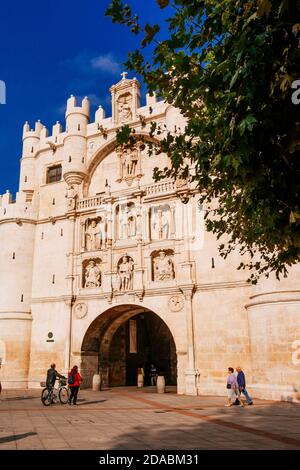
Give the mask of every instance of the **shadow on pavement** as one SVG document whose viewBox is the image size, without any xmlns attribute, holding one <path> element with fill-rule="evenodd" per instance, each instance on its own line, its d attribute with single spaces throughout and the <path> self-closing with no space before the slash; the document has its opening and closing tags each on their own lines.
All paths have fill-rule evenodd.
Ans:
<svg viewBox="0 0 300 470">
<path fill-rule="evenodd" d="M 32 396 L 21 396 L 19 397 L 11 397 L 5 398 L 5 401 L 9 401 L 24 400 L 36 399 L 38 397 Z"/>
<path fill-rule="evenodd" d="M 246 450 L 287 450 L 300 449 L 300 435 L 299 428 L 300 410 L 299 405 L 285 403 L 280 406 L 274 405 L 257 408 L 253 407 L 240 408 L 236 406 L 231 408 L 216 408 L 211 416 L 203 406 L 203 412 L 181 410 L 177 411 L 168 409 L 152 410 L 154 414 L 165 413 L 169 415 L 178 416 L 179 420 L 176 426 L 169 426 L 167 417 L 164 425 L 160 423 L 153 426 L 149 418 L 147 425 L 138 425 L 131 431 L 118 436 L 110 450 L 125 449 L 133 450 L 145 448 L 158 450 L 171 449 L 185 450 L 191 449 Z M 198 423 L 193 424 L 188 421 L 190 417 L 198 419 Z"/>
<path fill-rule="evenodd" d="M 78 404 L 80 403 L 80 406 L 102 403 L 107 401 L 106 399 L 102 400 L 92 401 L 87 401 L 84 399 L 80 399 L 82 400 L 77 400 Z M 82 403 L 83 402 L 85 403 Z"/>
<path fill-rule="evenodd" d="M 27 433 L 15 435 L 2 437 L 0 439 L 0 444 L 4 443 L 11 442 L 26 438 L 27 437 L 33 435 L 37 435 L 37 433 L 35 432 L 27 432 Z"/>
</svg>

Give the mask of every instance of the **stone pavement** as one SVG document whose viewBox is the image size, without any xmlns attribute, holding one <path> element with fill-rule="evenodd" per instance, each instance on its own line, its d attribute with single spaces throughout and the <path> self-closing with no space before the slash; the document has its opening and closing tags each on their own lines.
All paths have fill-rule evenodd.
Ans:
<svg viewBox="0 0 300 470">
<path fill-rule="evenodd" d="M 133 387 L 122 387 L 96 392 L 89 390 L 79 390 L 78 407 L 58 404 L 45 408 L 40 401 L 41 390 L 3 390 L 0 402 L 0 450 L 70 449 L 91 450 L 171 450 L 260 449 L 293 450 L 300 449 L 300 404 L 255 400 L 254 406 L 247 406 L 243 408 L 236 406 L 225 408 L 226 397 L 202 397 L 178 396 L 171 388 L 167 388 L 167 394 L 157 394 L 155 388 L 147 387 L 140 389 Z"/>
</svg>

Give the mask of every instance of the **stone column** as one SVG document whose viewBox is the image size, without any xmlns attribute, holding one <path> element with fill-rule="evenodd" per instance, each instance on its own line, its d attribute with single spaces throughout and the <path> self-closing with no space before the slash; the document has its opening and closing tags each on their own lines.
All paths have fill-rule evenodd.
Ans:
<svg viewBox="0 0 300 470">
<path fill-rule="evenodd" d="M 86 247 L 85 240 L 85 234 L 86 224 L 86 220 L 81 220 L 80 224 L 80 228 L 81 244 L 81 251 L 84 251 Z"/>
<path fill-rule="evenodd" d="M 69 216 L 69 238 L 68 242 L 69 247 L 67 255 L 68 259 L 67 286 L 67 294 L 65 302 L 68 308 L 69 314 L 68 324 L 69 324 L 68 330 L 66 333 L 65 363 L 65 369 L 68 370 L 70 369 L 70 365 L 72 350 L 72 311 L 74 300 L 74 260 L 75 240 L 75 236 L 76 220 L 74 215 Z"/>
<path fill-rule="evenodd" d="M 146 206 L 143 212 L 144 218 L 143 216 L 144 222 L 143 229 L 144 241 L 147 243 L 151 242 L 150 241 L 150 216 L 151 208 Z"/>
<path fill-rule="evenodd" d="M 135 272 L 134 289 L 140 300 L 143 296 L 144 290 L 144 284 L 143 277 L 144 267 L 142 239 L 142 197 L 143 193 L 140 189 L 132 194 L 137 198 L 136 211 L 136 218 L 137 230 L 136 234 L 137 244 L 137 266 Z"/>
<path fill-rule="evenodd" d="M 172 203 L 171 208 L 170 226 L 170 235 L 172 239 L 176 238 L 175 218 L 175 210 L 176 210 L 174 205 Z"/>
<path fill-rule="evenodd" d="M 104 274 L 103 279 L 103 292 L 105 292 L 108 301 L 111 302 L 113 294 L 112 281 L 112 271 L 113 267 L 112 256 L 113 256 L 112 251 L 113 229 L 113 212 L 112 205 L 113 199 L 109 194 L 105 198 L 103 202 L 106 203 L 106 231 L 107 229 L 106 237 L 107 259 L 107 270 Z"/>
<path fill-rule="evenodd" d="M 185 298 L 185 307 L 187 327 L 187 369 L 185 373 L 186 383 L 186 395 L 197 395 L 197 372 L 195 366 L 195 355 L 194 332 L 193 309 L 192 301 L 193 291 L 192 287 L 181 288 Z"/>
</svg>

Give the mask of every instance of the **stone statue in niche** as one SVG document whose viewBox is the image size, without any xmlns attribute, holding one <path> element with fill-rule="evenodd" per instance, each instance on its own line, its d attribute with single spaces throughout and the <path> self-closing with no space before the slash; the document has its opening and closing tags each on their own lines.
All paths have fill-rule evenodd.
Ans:
<svg viewBox="0 0 300 470">
<path fill-rule="evenodd" d="M 85 282 L 84 287 L 87 288 L 96 288 L 101 286 L 101 276 L 100 263 L 96 264 L 96 262 L 92 260 L 90 260 L 85 270 Z"/>
<path fill-rule="evenodd" d="M 174 267 L 173 262 L 170 256 L 166 255 L 165 251 L 160 251 L 158 256 L 153 260 L 154 276 L 154 281 L 161 281 L 170 280 L 174 279 Z"/>
<path fill-rule="evenodd" d="M 132 118 L 132 111 L 131 106 L 132 98 L 130 94 L 128 93 L 129 94 L 122 95 L 118 100 L 117 104 L 118 118 L 118 122 L 120 123 L 124 123 L 129 122 Z"/>
<path fill-rule="evenodd" d="M 135 214 L 132 208 L 130 206 L 128 213 L 128 234 L 129 238 L 134 237 L 136 234 L 136 219 Z"/>
<path fill-rule="evenodd" d="M 161 240 L 168 239 L 169 237 L 169 219 L 167 215 L 166 211 L 159 209 L 154 217 L 152 228 L 153 238 Z"/>
<path fill-rule="evenodd" d="M 123 176 L 126 177 L 132 177 L 136 175 L 136 171 L 138 160 L 137 150 L 126 149 L 123 154 Z"/>
<path fill-rule="evenodd" d="M 102 232 L 100 227 L 100 223 L 95 220 L 91 220 L 91 221 L 88 226 L 85 233 L 85 246 L 87 251 L 91 251 L 100 250 L 102 247 L 102 239 L 103 241 Z"/>
<path fill-rule="evenodd" d="M 127 205 L 126 207 L 121 210 L 120 217 L 120 228 L 119 235 L 120 239 L 127 239 L 128 237 L 128 213 L 129 209 Z"/>
<path fill-rule="evenodd" d="M 119 287 L 119 291 L 125 291 L 132 290 L 133 288 L 133 277 L 134 263 L 131 257 L 130 257 L 126 255 L 124 257 L 123 255 L 121 262 L 118 267 Z"/>
<path fill-rule="evenodd" d="M 120 219 L 119 228 L 120 226 L 119 235 L 120 239 L 126 239 L 134 237 L 136 234 L 136 216 L 134 210 L 135 209 L 131 206 L 126 205 L 126 206 L 121 209 L 120 215 Z"/>
</svg>

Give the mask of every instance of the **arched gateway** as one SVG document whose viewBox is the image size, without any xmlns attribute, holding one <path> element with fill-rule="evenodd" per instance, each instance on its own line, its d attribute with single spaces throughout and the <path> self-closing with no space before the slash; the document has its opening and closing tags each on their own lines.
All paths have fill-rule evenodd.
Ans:
<svg viewBox="0 0 300 470">
<path fill-rule="evenodd" d="M 137 369 L 142 366 L 146 372 L 145 385 L 149 384 L 149 377 L 148 373 L 150 364 L 154 363 L 159 371 L 165 376 L 166 383 L 170 385 L 176 385 L 177 379 L 177 362 L 176 347 L 172 334 L 164 321 L 155 313 L 149 309 L 130 304 L 126 304 L 113 307 L 100 314 L 90 325 L 86 332 L 82 343 L 81 354 L 81 369 L 86 388 L 92 385 L 92 375 L 101 370 L 103 386 L 114 386 L 137 385 Z"/>
</svg>

